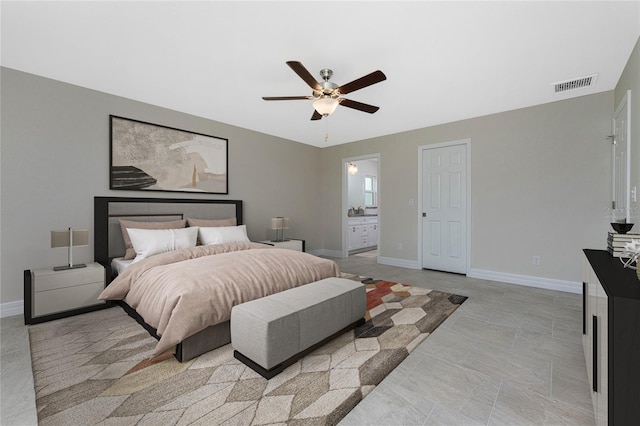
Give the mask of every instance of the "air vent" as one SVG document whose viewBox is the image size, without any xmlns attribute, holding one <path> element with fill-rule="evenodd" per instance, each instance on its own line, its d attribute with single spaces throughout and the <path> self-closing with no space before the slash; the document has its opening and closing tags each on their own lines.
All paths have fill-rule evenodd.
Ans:
<svg viewBox="0 0 640 426">
<path fill-rule="evenodd" d="M 595 85 L 599 73 L 595 73 L 590 75 L 574 79 L 553 83 L 552 84 L 555 93 L 559 93 L 581 88 L 588 87 Z"/>
</svg>

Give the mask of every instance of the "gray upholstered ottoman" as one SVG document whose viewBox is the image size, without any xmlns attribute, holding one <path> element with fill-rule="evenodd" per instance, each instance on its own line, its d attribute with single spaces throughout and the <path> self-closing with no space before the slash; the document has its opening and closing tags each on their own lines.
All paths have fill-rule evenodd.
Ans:
<svg viewBox="0 0 640 426">
<path fill-rule="evenodd" d="M 233 307 L 230 320 L 231 340 L 235 357 L 243 362 L 267 379 L 273 377 L 300 358 L 332 338 L 351 328 L 363 323 L 366 310 L 366 289 L 364 285 L 356 281 L 340 278 L 328 278 L 245 303 Z"/>
</svg>

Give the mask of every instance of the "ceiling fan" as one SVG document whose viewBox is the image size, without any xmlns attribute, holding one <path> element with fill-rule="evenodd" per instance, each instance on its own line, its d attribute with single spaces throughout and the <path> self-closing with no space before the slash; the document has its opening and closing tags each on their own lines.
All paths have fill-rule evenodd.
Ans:
<svg viewBox="0 0 640 426">
<path fill-rule="evenodd" d="M 287 64 L 308 86 L 312 88 L 312 95 L 308 96 L 262 97 L 262 99 L 269 101 L 280 100 L 308 100 L 315 99 L 313 106 L 315 110 L 310 120 L 318 120 L 333 113 L 338 105 L 369 113 L 375 113 L 379 107 L 347 99 L 341 96 L 377 83 L 386 80 L 386 76 L 382 71 L 378 70 L 341 86 L 329 81 L 334 72 L 330 69 L 323 69 L 319 72 L 323 80 L 322 82 L 316 81 L 306 68 L 299 61 L 288 61 Z"/>
</svg>

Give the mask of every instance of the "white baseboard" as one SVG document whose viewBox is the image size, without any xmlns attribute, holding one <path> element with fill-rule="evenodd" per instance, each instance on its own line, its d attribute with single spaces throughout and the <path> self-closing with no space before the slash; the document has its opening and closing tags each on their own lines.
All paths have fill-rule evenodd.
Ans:
<svg viewBox="0 0 640 426">
<path fill-rule="evenodd" d="M 569 281 L 546 278 L 530 276 L 476 269 L 472 268 L 467 274 L 468 277 L 526 286 L 560 291 L 572 293 L 582 293 L 582 282 L 577 282 Z"/>
<path fill-rule="evenodd" d="M 467 277 L 488 280 L 532 287 L 566 292 L 580 294 L 582 293 L 582 283 L 578 282 L 539 277 L 529 276 L 500 272 L 477 269 L 472 268 L 467 274 Z M 378 257 L 378 263 L 380 264 L 401 267 L 411 269 L 421 269 L 418 261 L 383 257 Z"/>
<path fill-rule="evenodd" d="M 0 318 L 18 315 L 22 315 L 24 312 L 24 300 L 17 300 L 19 301 L 8 302 L 0 304 Z"/>
<path fill-rule="evenodd" d="M 378 256 L 378 263 L 384 265 L 395 266 L 410 269 L 421 269 L 417 261 L 411 260 L 392 258 Z"/>
</svg>

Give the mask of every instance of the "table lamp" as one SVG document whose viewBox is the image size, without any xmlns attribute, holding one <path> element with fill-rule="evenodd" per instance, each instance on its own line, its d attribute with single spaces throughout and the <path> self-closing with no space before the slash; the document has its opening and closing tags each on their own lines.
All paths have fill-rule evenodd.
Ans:
<svg viewBox="0 0 640 426">
<path fill-rule="evenodd" d="M 86 267 L 86 264 L 73 264 L 73 246 L 87 246 L 89 241 L 89 233 L 87 229 L 75 230 L 69 227 L 68 230 L 57 230 L 51 231 L 51 248 L 68 247 L 68 265 L 58 266 L 53 268 L 55 271 L 80 268 Z"/>
<path fill-rule="evenodd" d="M 283 217 L 276 217 L 271 219 L 271 229 L 276 230 L 276 239 L 272 242 L 278 242 L 289 241 L 284 238 L 284 230 L 289 228 L 289 218 Z M 282 235 L 280 237 L 280 230 L 282 231 Z"/>
</svg>

